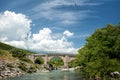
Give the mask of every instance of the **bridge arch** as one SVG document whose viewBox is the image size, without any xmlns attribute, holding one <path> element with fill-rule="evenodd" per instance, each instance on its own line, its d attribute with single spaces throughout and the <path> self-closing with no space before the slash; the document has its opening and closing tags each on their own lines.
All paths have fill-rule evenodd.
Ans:
<svg viewBox="0 0 120 80">
<path fill-rule="evenodd" d="M 64 64 L 64 60 L 60 57 L 58 56 L 52 56 L 54 57 L 49 58 L 48 64 L 52 65 L 55 69 L 60 68 L 62 68 Z"/>
<path fill-rule="evenodd" d="M 71 60 L 75 59 L 75 54 L 32 54 L 25 56 L 30 59 L 30 60 L 34 62 L 36 58 L 37 59 L 39 57 L 43 58 L 44 60 L 44 64 L 49 64 L 47 63 L 51 60 L 50 59 L 56 56 L 61 58 L 63 60 L 64 64 L 64 68 L 68 68 L 68 65 Z"/>
</svg>

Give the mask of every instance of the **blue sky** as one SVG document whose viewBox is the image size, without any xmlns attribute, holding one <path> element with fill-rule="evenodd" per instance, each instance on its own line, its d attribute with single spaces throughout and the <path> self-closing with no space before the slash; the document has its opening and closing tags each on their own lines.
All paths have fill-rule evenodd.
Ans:
<svg viewBox="0 0 120 80">
<path fill-rule="evenodd" d="M 3 42 L 10 44 L 14 46 L 31 50 L 39 52 L 55 52 L 70 53 L 74 53 L 85 44 L 85 41 L 86 37 L 90 36 L 96 29 L 104 27 L 109 23 L 114 24 L 118 24 L 120 21 L 120 0 L 36 0 L 38 1 L 32 0 L 0 0 L 0 37 L 1 37 L 0 41 Z"/>
</svg>

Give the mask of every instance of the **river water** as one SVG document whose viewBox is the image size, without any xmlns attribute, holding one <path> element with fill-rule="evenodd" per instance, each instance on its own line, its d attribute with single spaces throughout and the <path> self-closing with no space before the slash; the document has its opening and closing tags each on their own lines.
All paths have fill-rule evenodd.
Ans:
<svg viewBox="0 0 120 80">
<path fill-rule="evenodd" d="M 55 70 L 57 71 L 53 71 L 45 73 L 39 73 L 29 74 L 17 77 L 5 79 L 3 80 L 83 80 L 77 72 L 71 71 L 67 72 L 59 71 Z"/>
</svg>

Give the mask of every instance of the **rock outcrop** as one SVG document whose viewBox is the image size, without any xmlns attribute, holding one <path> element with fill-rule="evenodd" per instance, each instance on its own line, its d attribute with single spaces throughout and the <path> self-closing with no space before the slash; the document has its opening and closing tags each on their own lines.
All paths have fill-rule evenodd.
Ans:
<svg viewBox="0 0 120 80">
<path fill-rule="evenodd" d="M 18 68 L 19 64 L 19 62 L 11 61 L 4 60 L 0 61 L 0 79 L 5 78 L 12 77 L 19 76 L 24 74 L 24 72 Z"/>
</svg>

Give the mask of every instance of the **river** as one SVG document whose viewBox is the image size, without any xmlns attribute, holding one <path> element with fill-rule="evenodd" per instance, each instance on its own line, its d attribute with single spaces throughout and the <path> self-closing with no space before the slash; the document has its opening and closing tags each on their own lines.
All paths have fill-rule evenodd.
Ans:
<svg viewBox="0 0 120 80">
<path fill-rule="evenodd" d="M 77 72 L 71 71 L 67 72 L 59 71 L 55 70 L 57 71 L 53 71 L 45 73 L 40 73 L 28 74 L 21 76 L 12 78 L 2 79 L 5 80 L 83 80 Z"/>
</svg>

